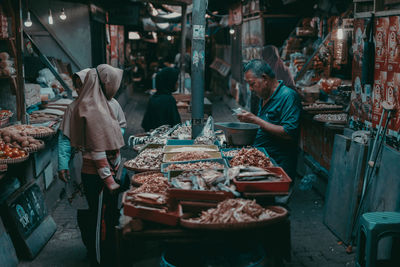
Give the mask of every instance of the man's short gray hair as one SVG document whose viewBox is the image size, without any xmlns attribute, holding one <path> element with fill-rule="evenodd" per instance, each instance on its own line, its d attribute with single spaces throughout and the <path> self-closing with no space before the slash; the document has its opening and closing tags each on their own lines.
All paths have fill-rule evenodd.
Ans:
<svg viewBox="0 0 400 267">
<path fill-rule="evenodd" d="M 251 71 L 256 77 L 261 78 L 263 74 L 265 74 L 271 78 L 275 78 L 275 74 L 270 65 L 263 60 L 259 59 L 253 59 L 246 64 L 244 68 L 244 72 Z"/>
</svg>

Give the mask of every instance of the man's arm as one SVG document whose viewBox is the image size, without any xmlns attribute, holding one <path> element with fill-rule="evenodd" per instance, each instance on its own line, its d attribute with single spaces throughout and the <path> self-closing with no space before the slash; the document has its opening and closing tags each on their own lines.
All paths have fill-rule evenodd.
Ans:
<svg viewBox="0 0 400 267">
<path fill-rule="evenodd" d="M 287 140 L 293 140 L 291 136 L 285 131 L 283 126 L 279 125 L 276 125 L 266 121 L 258 117 L 252 113 L 245 111 L 243 111 L 243 112 L 237 115 L 238 119 L 242 122 L 254 123 L 255 124 L 259 125 L 262 130 L 267 132 L 277 137 Z"/>
</svg>

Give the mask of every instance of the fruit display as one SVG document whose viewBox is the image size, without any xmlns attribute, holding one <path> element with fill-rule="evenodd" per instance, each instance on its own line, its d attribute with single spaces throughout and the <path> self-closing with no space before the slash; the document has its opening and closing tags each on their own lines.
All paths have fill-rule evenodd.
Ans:
<svg viewBox="0 0 400 267">
<path fill-rule="evenodd" d="M 10 146 L 9 144 L 5 144 L 4 142 L 0 141 L 0 160 L 15 159 L 22 158 L 28 155 L 28 154 L 25 150 Z"/>
<path fill-rule="evenodd" d="M 54 132 L 54 130 L 48 127 L 42 126 L 22 125 L 13 125 L 5 128 L 1 131 L 7 130 L 5 131 L 11 132 L 15 132 L 26 133 L 26 135 L 36 136 L 53 134 Z"/>
<path fill-rule="evenodd" d="M 25 132 L 16 130 L 15 128 L 6 127 L 6 128 L 0 130 L 0 142 L 2 142 L 7 145 L 21 149 L 35 150 L 39 148 L 44 144 L 40 142 L 40 141 L 30 136 Z"/>
</svg>

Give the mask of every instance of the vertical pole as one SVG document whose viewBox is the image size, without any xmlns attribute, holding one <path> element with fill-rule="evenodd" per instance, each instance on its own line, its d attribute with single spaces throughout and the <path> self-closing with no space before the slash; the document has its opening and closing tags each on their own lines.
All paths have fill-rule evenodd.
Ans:
<svg viewBox="0 0 400 267">
<path fill-rule="evenodd" d="M 15 23 L 15 27 L 16 55 L 17 83 L 16 91 L 18 91 L 17 96 L 19 95 L 19 99 L 17 99 L 19 115 L 18 118 L 23 123 L 27 123 L 26 118 L 27 120 L 26 113 L 25 95 L 24 82 L 24 77 L 23 58 L 22 54 L 24 50 L 23 46 L 22 11 L 22 5 L 21 0 L 15 1 L 15 13 L 14 11 L 15 17 L 14 19 Z M 10 7 L 14 8 L 13 7 L 10 3 Z"/>
<path fill-rule="evenodd" d="M 193 0 L 193 9 L 192 13 L 193 18 L 192 25 L 192 49 L 191 53 L 192 61 L 192 74 L 191 79 L 192 101 L 192 138 L 196 138 L 203 128 L 204 108 L 204 86 L 205 40 L 205 17 L 207 0 Z"/>
<path fill-rule="evenodd" d="M 186 44 L 186 38 L 187 30 L 186 26 L 187 18 L 187 5 L 183 4 L 181 7 L 182 16 L 181 21 L 181 37 L 180 66 L 180 86 L 179 91 L 180 93 L 184 93 L 185 84 L 185 64 Z"/>
</svg>

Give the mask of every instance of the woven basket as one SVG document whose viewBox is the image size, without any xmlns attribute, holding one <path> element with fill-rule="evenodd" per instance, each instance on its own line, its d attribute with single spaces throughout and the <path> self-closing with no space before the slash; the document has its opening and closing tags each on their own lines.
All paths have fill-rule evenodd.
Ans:
<svg viewBox="0 0 400 267">
<path fill-rule="evenodd" d="M 23 149 L 28 152 L 31 153 L 36 152 L 41 150 L 45 147 L 45 143 L 43 141 L 39 140 L 40 144 L 41 145 L 39 145 L 35 148 L 29 148 L 31 147 L 23 148 Z"/>
<path fill-rule="evenodd" d="M 28 154 L 24 157 L 12 159 L 0 159 L 0 164 L 15 164 L 20 163 L 26 161 L 29 157 L 29 153 L 26 153 Z"/>
</svg>

